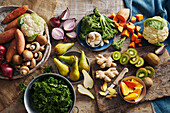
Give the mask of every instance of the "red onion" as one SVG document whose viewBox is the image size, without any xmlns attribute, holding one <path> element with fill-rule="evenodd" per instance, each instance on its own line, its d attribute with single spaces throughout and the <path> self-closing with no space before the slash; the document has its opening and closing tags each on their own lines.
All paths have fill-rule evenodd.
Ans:
<svg viewBox="0 0 170 113">
<path fill-rule="evenodd" d="M 167 46 L 167 44 L 164 45 L 155 50 L 155 53 L 158 55 L 160 55 L 164 53 Z"/>
<path fill-rule="evenodd" d="M 63 29 L 59 28 L 53 28 L 52 31 L 52 36 L 55 40 L 59 40 L 63 39 L 64 35 L 64 33 Z"/>
<path fill-rule="evenodd" d="M 61 23 L 59 17 L 54 17 L 50 19 L 49 23 L 53 28 L 58 27 L 59 27 Z"/>
<path fill-rule="evenodd" d="M 0 65 L 1 65 L 4 59 L 6 52 L 6 48 L 2 45 L 0 45 Z"/>
<path fill-rule="evenodd" d="M 0 67 L 0 70 L 3 76 L 5 76 L 9 78 L 9 80 L 12 80 L 13 70 L 13 68 L 9 66 L 9 65 L 4 63 L 4 65 L 3 63 Z"/>
<path fill-rule="evenodd" d="M 66 32 L 67 31 L 71 31 L 75 28 L 76 24 L 76 19 L 74 17 L 73 19 L 69 19 L 65 21 L 64 20 L 63 27 Z"/>
<path fill-rule="evenodd" d="M 69 12 L 68 6 L 66 10 L 62 12 L 61 16 L 61 20 L 67 20 L 68 19 L 70 15 L 70 10 Z"/>
<path fill-rule="evenodd" d="M 76 38 L 77 36 L 76 32 L 73 31 L 71 32 L 66 33 L 66 36 L 72 39 Z"/>
</svg>

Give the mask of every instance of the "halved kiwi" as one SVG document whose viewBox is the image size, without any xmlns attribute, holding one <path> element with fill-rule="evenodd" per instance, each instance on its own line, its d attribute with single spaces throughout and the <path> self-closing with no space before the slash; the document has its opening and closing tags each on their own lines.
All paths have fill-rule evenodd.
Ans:
<svg viewBox="0 0 170 113">
<path fill-rule="evenodd" d="M 129 60 L 130 59 L 128 55 L 123 54 L 120 59 L 120 63 L 123 65 L 127 64 Z"/>
<path fill-rule="evenodd" d="M 142 57 L 139 57 L 139 62 L 138 60 L 137 64 L 135 64 L 136 67 L 140 67 L 144 65 L 144 61 Z"/>
<path fill-rule="evenodd" d="M 134 56 L 136 57 L 131 58 L 130 62 L 131 64 L 135 64 L 138 63 L 138 62 L 140 58 L 139 56 Z"/>
<path fill-rule="evenodd" d="M 149 66 L 146 66 L 145 69 L 146 69 L 148 73 L 148 77 L 152 77 L 155 73 L 155 69 L 154 71 L 153 67 Z"/>
<path fill-rule="evenodd" d="M 121 54 L 124 55 L 128 55 L 128 56 L 130 60 L 131 56 L 130 53 L 126 52 L 125 52 Z"/>
<path fill-rule="evenodd" d="M 121 53 L 118 51 L 114 51 L 116 52 L 113 52 L 112 56 L 114 60 L 119 60 L 121 56 Z"/>
<path fill-rule="evenodd" d="M 131 55 L 129 56 L 133 57 L 137 56 L 137 53 L 136 49 L 132 48 L 130 48 L 126 51 Z"/>
<path fill-rule="evenodd" d="M 141 79 L 142 79 L 148 76 L 148 73 L 146 69 L 145 68 L 141 68 L 139 69 L 138 69 L 136 73 L 136 77 L 140 78 Z"/>
</svg>

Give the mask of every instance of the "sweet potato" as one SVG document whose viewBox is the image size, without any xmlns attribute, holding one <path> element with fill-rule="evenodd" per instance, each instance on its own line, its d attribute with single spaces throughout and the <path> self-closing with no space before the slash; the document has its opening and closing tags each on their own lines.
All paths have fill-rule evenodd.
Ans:
<svg viewBox="0 0 170 113">
<path fill-rule="evenodd" d="M 13 29 L 10 29 L 4 32 L 0 33 L 0 44 L 4 44 L 10 41 L 15 38 L 15 34 L 16 28 L 11 28 Z"/>
<path fill-rule="evenodd" d="M 17 54 L 16 43 L 16 39 L 13 39 L 12 42 L 11 42 L 9 47 L 8 48 L 6 55 L 6 60 L 8 63 L 12 61 L 12 57 L 16 54 Z"/>
<path fill-rule="evenodd" d="M 11 22 L 5 27 L 5 31 L 6 31 L 12 28 L 17 28 L 18 27 L 17 22 L 19 17 L 17 18 Z M 26 15 L 28 15 L 28 13 L 23 14 Z"/>
<path fill-rule="evenodd" d="M 112 19 L 117 22 L 118 22 L 118 18 L 116 16 Z"/>
<path fill-rule="evenodd" d="M 134 32 L 131 37 L 131 41 L 135 41 L 138 37 Z"/>
<path fill-rule="evenodd" d="M 127 26 L 127 28 L 129 31 L 134 30 L 135 30 L 135 25 L 133 24 L 131 24 Z"/>
<path fill-rule="evenodd" d="M 139 32 L 141 28 L 140 26 L 136 26 L 136 32 Z"/>
<path fill-rule="evenodd" d="M 123 26 L 122 27 L 124 26 L 124 22 L 120 21 L 119 22 L 119 26 Z"/>
<path fill-rule="evenodd" d="M 23 5 L 23 6 L 16 9 L 9 13 L 2 22 L 2 24 L 4 24 L 8 23 L 18 17 L 25 13 L 28 9 L 28 5 Z"/>
<path fill-rule="evenodd" d="M 17 52 L 21 55 L 24 50 L 25 46 L 25 39 L 23 34 L 18 28 L 15 33 L 16 43 Z"/>
<path fill-rule="evenodd" d="M 117 27 L 118 29 L 119 25 L 116 21 L 114 24 L 116 29 Z"/>
<path fill-rule="evenodd" d="M 141 39 L 137 39 L 136 38 L 135 43 L 140 43 L 141 41 Z"/>
<path fill-rule="evenodd" d="M 126 22 L 126 21 L 128 18 L 130 13 L 130 9 L 126 8 L 121 9 L 119 12 L 118 12 L 116 16 L 118 19 L 119 20 L 123 21 L 121 22 Z"/>
<path fill-rule="evenodd" d="M 135 48 L 135 42 L 131 42 L 129 45 L 129 47 L 134 48 Z"/>
<path fill-rule="evenodd" d="M 142 47 L 142 44 L 139 43 L 138 46 L 141 47 Z"/>
<path fill-rule="evenodd" d="M 123 31 L 123 27 L 122 26 L 118 26 L 118 31 L 121 32 Z"/>
<path fill-rule="evenodd" d="M 115 17 L 115 13 L 113 11 L 109 16 L 109 18 L 114 18 Z"/>
<path fill-rule="evenodd" d="M 144 36 L 142 34 L 138 32 L 137 34 L 138 38 L 142 38 Z"/>
<path fill-rule="evenodd" d="M 128 30 L 124 30 L 122 33 L 123 36 L 129 37 L 130 33 Z"/>
<path fill-rule="evenodd" d="M 132 16 L 131 22 L 133 23 L 136 22 L 136 17 Z"/>
<path fill-rule="evenodd" d="M 141 14 L 137 14 L 136 17 L 138 20 L 139 21 L 143 20 L 143 15 Z"/>
</svg>

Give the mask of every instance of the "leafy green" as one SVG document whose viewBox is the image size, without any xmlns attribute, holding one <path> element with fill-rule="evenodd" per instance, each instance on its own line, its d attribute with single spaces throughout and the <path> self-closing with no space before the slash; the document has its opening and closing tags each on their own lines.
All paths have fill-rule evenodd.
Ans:
<svg viewBox="0 0 170 113">
<path fill-rule="evenodd" d="M 154 44 L 156 46 L 164 46 L 164 44 L 159 42 Z"/>
<path fill-rule="evenodd" d="M 161 21 L 152 19 L 152 20 L 147 21 L 145 24 L 146 28 L 148 26 L 152 27 L 156 29 L 162 30 L 164 28 L 165 24 Z"/>
<path fill-rule="evenodd" d="M 26 87 L 22 81 L 20 84 L 20 88 L 22 92 L 24 95 L 24 93 L 26 89 Z M 24 96 L 23 95 L 21 96 L 23 97 L 19 98 L 19 102 L 23 104 L 24 104 Z"/>
<path fill-rule="evenodd" d="M 34 13 L 29 14 L 33 17 L 34 22 L 38 25 L 40 25 L 41 18 L 36 14 Z"/>
<path fill-rule="evenodd" d="M 95 13 L 90 16 L 84 16 L 82 20 L 81 29 L 81 31 L 79 35 L 81 40 L 85 40 L 88 33 L 93 32 L 91 31 L 95 31 L 101 33 L 103 39 L 110 39 L 114 37 L 114 35 L 118 33 L 119 32 L 115 29 L 110 28 L 113 27 L 113 28 L 116 27 L 112 24 L 116 21 L 111 20 L 105 16 L 101 15 L 97 8 L 95 8 L 93 12 Z"/>
<path fill-rule="evenodd" d="M 29 42 L 31 42 L 35 40 L 35 38 L 41 33 L 36 33 L 38 34 L 35 34 L 30 37 L 26 37 L 26 40 Z"/>
<path fill-rule="evenodd" d="M 26 15 L 24 14 L 20 16 L 17 21 L 17 24 L 20 28 L 23 23 L 24 25 L 24 22 L 23 17 Z"/>
<path fill-rule="evenodd" d="M 34 89 L 32 96 L 33 101 L 35 109 L 36 108 L 41 113 L 67 113 L 72 105 L 73 103 L 71 96 L 71 93 L 69 88 L 63 80 L 58 80 L 53 77 L 48 77 L 50 78 L 45 78 L 39 81 L 34 82 L 33 87 L 33 91 Z"/>
<path fill-rule="evenodd" d="M 122 46 L 126 38 L 127 37 L 124 37 L 122 38 L 116 42 L 114 40 L 112 44 L 112 45 L 115 49 L 120 50 L 122 50 Z"/>
<path fill-rule="evenodd" d="M 45 69 L 45 73 L 52 73 L 53 69 L 52 66 L 46 66 Z"/>
</svg>

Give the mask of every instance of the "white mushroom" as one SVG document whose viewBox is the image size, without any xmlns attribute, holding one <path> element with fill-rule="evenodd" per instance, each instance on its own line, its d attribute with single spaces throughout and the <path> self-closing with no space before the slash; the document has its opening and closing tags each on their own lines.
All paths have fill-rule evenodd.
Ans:
<svg viewBox="0 0 170 113">
<path fill-rule="evenodd" d="M 40 44 L 38 42 L 34 42 L 32 43 L 31 44 L 31 45 L 29 49 L 34 53 L 38 52 L 40 49 Z"/>
<path fill-rule="evenodd" d="M 22 66 L 20 69 L 20 74 L 23 75 L 27 75 L 29 72 L 29 68 L 26 66 Z"/>
</svg>

